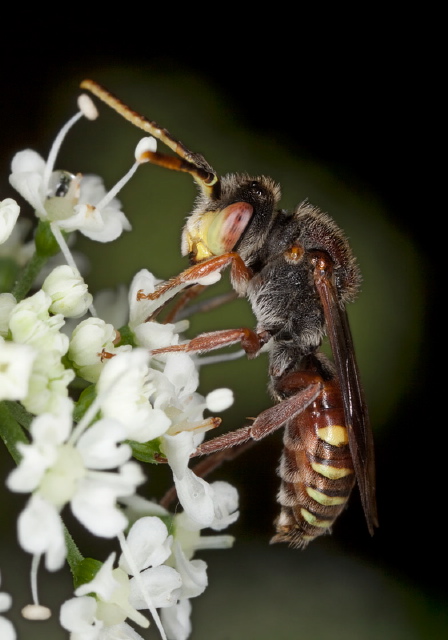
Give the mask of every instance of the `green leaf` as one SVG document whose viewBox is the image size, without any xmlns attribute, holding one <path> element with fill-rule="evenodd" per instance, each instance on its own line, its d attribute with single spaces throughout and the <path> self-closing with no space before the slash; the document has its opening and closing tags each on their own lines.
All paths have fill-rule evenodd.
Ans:
<svg viewBox="0 0 448 640">
<path fill-rule="evenodd" d="M 29 444 L 29 441 L 21 426 L 13 416 L 10 411 L 5 401 L 0 402 L 0 436 L 3 440 L 9 452 L 16 463 L 18 465 L 22 457 L 17 447 L 18 442 Z"/>
<path fill-rule="evenodd" d="M 96 397 L 96 387 L 93 383 L 86 388 L 82 391 L 77 402 L 74 407 L 73 416 L 75 422 L 79 422 L 82 418 Z"/>
<path fill-rule="evenodd" d="M 119 329 L 120 338 L 119 342 L 117 342 L 116 346 L 129 345 L 136 347 L 135 338 L 133 332 L 128 325 L 125 325 Z"/>
<path fill-rule="evenodd" d="M 31 423 L 34 418 L 34 416 L 27 411 L 20 403 L 14 401 L 6 400 L 4 403 L 11 415 L 21 426 L 25 428 L 29 431 Z"/>
<path fill-rule="evenodd" d="M 160 446 L 161 442 L 159 438 L 145 443 L 140 443 L 133 441 L 126 441 L 131 446 L 132 450 L 133 457 L 140 461 L 148 463 L 158 463 L 155 455 L 161 454 Z"/>
<path fill-rule="evenodd" d="M 91 558 L 85 558 L 80 562 L 76 566 L 75 572 L 73 572 L 73 580 L 75 589 L 84 584 L 91 582 L 101 568 L 103 563 L 95 559 Z"/>
</svg>

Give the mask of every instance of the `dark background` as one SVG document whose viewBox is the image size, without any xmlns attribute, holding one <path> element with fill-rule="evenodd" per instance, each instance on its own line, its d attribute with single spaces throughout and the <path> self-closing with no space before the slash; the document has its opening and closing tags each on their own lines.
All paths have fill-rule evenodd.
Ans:
<svg viewBox="0 0 448 640">
<path fill-rule="evenodd" d="M 440 322 L 436 315 L 438 291 L 433 242 L 438 207 L 434 201 L 432 179 L 435 160 L 425 140 L 437 141 L 438 125 L 431 50 L 424 26 L 406 22 L 392 25 L 388 16 L 355 17 L 351 27 L 311 20 L 291 21 L 288 15 L 263 16 L 263 30 L 259 15 L 244 19 L 229 16 L 201 31 L 189 26 L 193 19 L 189 13 L 157 31 L 160 17 L 151 12 L 145 27 L 138 17 L 111 30 L 101 24 L 85 26 L 86 16 L 36 34 L 31 18 L 26 26 L 19 20 L 10 38 L 2 39 L 0 198 L 15 196 L 6 179 L 13 152 L 29 146 L 45 155 L 60 124 L 71 115 L 79 81 L 90 76 L 106 84 L 115 93 L 168 128 L 194 150 L 201 151 L 218 171 L 233 171 L 231 148 L 221 155 L 231 128 L 244 132 L 244 146 L 251 138 L 251 154 L 266 153 L 265 142 L 272 145 L 271 161 L 280 149 L 306 169 L 296 192 L 285 195 L 288 208 L 306 196 L 336 216 L 329 201 L 334 197 L 336 210 L 344 207 L 342 193 L 350 193 L 368 209 L 369 230 L 357 244 L 365 244 L 382 271 L 365 307 L 379 314 L 356 321 L 362 340 L 359 366 L 366 371 L 366 386 L 377 442 L 379 530 L 370 540 L 356 495 L 331 536 L 304 553 L 267 545 L 275 515 L 276 467 L 280 444 L 262 444 L 225 470 L 242 491 L 242 514 L 234 532 L 242 542 L 234 558 L 223 551 L 209 557 L 210 571 L 223 562 L 230 597 L 237 589 L 242 556 L 264 571 L 254 577 L 254 593 L 241 592 L 241 618 L 262 619 L 266 601 L 258 600 L 257 585 L 270 598 L 273 610 L 284 610 L 275 601 L 292 603 L 284 637 L 296 638 L 309 610 L 314 620 L 327 618 L 311 604 L 324 600 L 328 609 L 328 632 L 343 638 L 353 600 L 353 616 L 360 620 L 353 637 L 375 638 L 377 619 L 385 618 L 383 638 L 439 637 L 447 627 L 445 561 L 443 444 L 440 436 L 441 414 L 436 410 L 441 363 L 434 357 Z M 161 244 L 163 266 L 157 274 L 166 278 L 185 266 L 178 249 L 180 228 L 194 195 L 194 190 L 184 192 L 177 219 L 163 216 L 148 225 L 146 251 L 139 264 L 154 270 L 151 251 Z M 262 365 L 256 407 L 243 389 L 243 408 L 236 407 L 229 420 L 236 428 L 244 417 L 269 405 Z M 333 625 L 330 612 L 339 592 L 349 585 L 341 610 L 347 613 Z M 303 191 L 309 165 L 323 191 L 322 202 L 313 199 L 314 187 Z M 200 143 L 192 127 L 202 123 L 207 131 L 215 129 L 219 146 L 209 138 Z M 114 135 L 128 126 L 102 111 Z M 167 189 L 188 188 L 188 177 L 173 176 Z M 161 93 L 160 104 L 152 112 L 151 78 Z M 363 213 L 349 223 L 348 235 L 356 239 Z M 188 104 L 200 104 L 196 123 L 189 120 Z M 91 138 L 67 140 L 69 151 L 79 142 L 86 151 Z M 224 637 L 236 638 L 237 614 Z M 375 378 L 387 385 L 388 397 L 381 401 L 383 386 L 375 387 Z M 234 326 L 250 322 L 250 314 L 236 319 Z M 262 638 L 249 626 L 243 637 Z M 114 283 L 101 278 L 97 264 L 98 287 Z M 86 246 L 94 264 L 98 247 Z M 167 227 L 168 240 L 161 239 L 159 225 Z M 114 175 L 128 168 L 126 156 Z M 398 609 L 396 630 L 389 616 Z M 442 233 L 435 251 L 444 252 Z M 277 179 L 285 183 L 279 159 Z M 8 590 L 7 572 L 3 571 L 3 590 Z M 211 325 L 223 329 L 220 315 Z M 363 290 L 370 291 L 365 269 Z M 220 378 L 209 387 L 230 383 Z M 284 595 L 272 585 L 284 584 Z M 240 363 L 249 379 L 252 370 Z M 326 638 L 324 627 L 315 637 Z M 336 592 L 326 592 L 329 581 Z M 223 621 L 233 617 L 223 610 Z M 356 604 L 364 591 L 366 600 Z M 302 637 L 314 637 L 309 629 Z"/>
</svg>

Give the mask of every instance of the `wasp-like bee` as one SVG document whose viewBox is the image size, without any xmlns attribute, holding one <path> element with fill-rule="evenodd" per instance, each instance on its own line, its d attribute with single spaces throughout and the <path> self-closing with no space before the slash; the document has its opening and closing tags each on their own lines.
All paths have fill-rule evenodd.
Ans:
<svg viewBox="0 0 448 640">
<path fill-rule="evenodd" d="M 329 531 L 334 521 L 345 507 L 352 489 L 357 481 L 370 534 L 378 524 L 375 494 L 375 477 L 373 440 L 355 356 L 345 305 L 356 297 L 360 283 L 359 269 L 344 234 L 327 214 L 305 202 L 290 212 L 278 208 L 280 188 L 271 178 L 231 174 L 220 178 L 202 155 L 191 152 L 165 129 L 134 112 L 93 81 L 87 80 L 81 84 L 133 123 L 165 143 L 177 156 L 146 151 L 148 161 L 172 169 L 191 173 L 199 187 L 199 194 L 182 234 L 182 253 L 189 256 L 191 266 L 178 276 L 159 286 L 155 293 L 139 296 L 155 298 L 176 287 L 231 266 L 231 283 L 238 295 L 248 297 L 257 321 L 255 332 L 247 328 L 218 331 L 200 335 L 187 343 L 159 350 L 163 352 L 178 350 L 201 353 L 239 342 L 251 358 L 263 348 L 269 352 L 270 391 L 277 404 L 259 414 L 252 424 L 202 443 L 193 455 L 215 453 L 259 439 L 284 426 L 284 447 L 279 468 L 281 483 L 278 499 L 281 508 L 272 542 L 283 541 L 302 549 L 313 539 Z M 333 362 L 319 351 L 324 334 L 329 336 Z"/>
</svg>

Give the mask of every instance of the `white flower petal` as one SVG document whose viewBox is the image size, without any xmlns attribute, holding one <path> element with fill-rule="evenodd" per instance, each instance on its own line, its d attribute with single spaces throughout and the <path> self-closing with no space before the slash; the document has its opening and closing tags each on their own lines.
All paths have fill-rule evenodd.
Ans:
<svg viewBox="0 0 448 640">
<path fill-rule="evenodd" d="M 74 514 L 87 529 L 95 535 L 108 538 L 114 537 L 124 530 L 128 523 L 127 519 L 116 505 L 117 494 L 115 490 L 109 486 L 91 479 L 86 478 L 79 483 L 78 491 L 71 501 L 71 507 Z"/>
<path fill-rule="evenodd" d="M 60 612 L 60 622 L 62 627 L 75 634 L 82 634 L 83 640 L 96 640 L 103 625 L 102 621 L 97 620 L 95 616 L 97 607 L 97 602 L 95 598 L 85 595 L 67 600 L 62 604 Z"/>
<path fill-rule="evenodd" d="M 175 592 L 182 587 L 182 581 L 178 571 L 165 565 L 163 565 L 153 568 L 147 569 L 140 574 L 140 578 L 143 582 L 145 588 L 151 601 L 155 608 L 171 606 L 176 602 L 177 598 Z M 147 608 L 146 602 L 140 591 L 136 578 L 131 578 L 130 583 L 131 590 L 129 600 L 136 609 L 143 609 Z"/>
<path fill-rule="evenodd" d="M 53 447 L 46 447 L 43 451 L 33 445 L 26 445 L 18 442 L 19 451 L 23 456 L 17 468 L 13 469 L 7 479 L 7 486 L 11 491 L 23 493 L 31 492 L 38 487 L 39 483 L 45 472 L 57 458 L 57 449 Z"/>
<path fill-rule="evenodd" d="M 15 153 L 11 163 L 11 170 L 13 174 L 27 172 L 33 172 L 43 175 L 45 168 L 45 161 L 36 151 L 29 149 L 28 149 Z"/>
<path fill-rule="evenodd" d="M 129 290 L 129 302 L 130 316 L 129 325 L 134 331 L 136 327 L 144 322 L 154 312 L 154 301 L 142 299 L 137 301 L 137 294 L 141 289 L 144 294 L 153 293 L 156 286 L 160 281 L 155 278 L 155 276 L 146 269 L 141 269 L 134 277 Z"/>
<path fill-rule="evenodd" d="M 164 434 L 171 424 L 170 420 L 163 411 L 154 409 L 149 400 L 151 389 L 149 385 L 150 371 L 147 363 L 149 355 L 142 349 L 134 349 L 130 352 L 120 353 L 105 364 L 97 384 L 98 393 L 102 396 L 101 409 L 103 417 L 113 417 L 119 420 L 127 427 L 127 438 L 139 442 L 147 442 Z"/>
<path fill-rule="evenodd" d="M 11 167 L 12 171 L 9 177 L 10 183 L 37 212 L 40 217 L 45 218 L 46 214 L 42 201 L 46 194 L 42 194 L 43 180 L 43 176 L 45 168 L 45 162 L 41 156 L 34 151 L 29 149 L 17 153 L 13 158 Z"/>
<path fill-rule="evenodd" d="M 7 611 L 11 608 L 12 602 L 12 598 L 10 594 L 2 592 L 0 592 L 0 613 L 3 613 Z"/>
<path fill-rule="evenodd" d="M 20 208 L 16 201 L 10 198 L 0 201 L 0 244 L 3 244 L 10 236 L 15 225 L 20 212 Z"/>
<path fill-rule="evenodd" d="M 73 215 L 64 219 L 57 220 L 58 226 L 68 232 L 77 230 L 90 239 L 101 242 L 109 242 L 114 240 L 119 237 L 124 230 L 130 230 L 131 226 L 128 220 L 122 211 L 114 206 L 114 199 L 109 205 L 101 209 L 96 208 L 92 202 L 75 205 Z"/>
<path fill-rule="evenodd" d="M 21 546 L 28 552 L 34 554 L 46 554 L 46 559 L 45 563 L 46 567 L 49 571 L 54 571 L 61 568 L 64 562 L 66 554 L 66 549 L 61 520 L 58 513 L 54 507 L 35 493 L 30 499 L 24 510 L 20 515 L 18 521 L 18 536 Z"/>
<path fill-rule="evenodd" d="M 181 398 L 186 397 L 196 391 L 199 381 L 199 374 L 192 358 L 187 353 L 171 353 L 167 355 L 166 364 L 164 370 L 164 374 L 176 388 L 176 392 Z"/>
<path fill-rule="evenodd" d="M 213 498 L 214 502 L 215 516 L 211 528 L 218 531 L 224 529 L 237 520 L 239 515 L 238 508 L 238 493 L 235 487 L 226 482 L 220 481 L 216 481 L 211 484 L 214 494 Z"/>
<path fill-rule="evenodd" d="M 37 355 L 37 351 L 33 347 L 6 341 L 0 336 L 0 400 L 22 400 L 28 395 L 29 381 L 33 365 Z"/>
<path fill-rule="evenodd" d="M 134 523 L 127 536 L 127 543 L 135 564 L 140 572 L 150 566 L 157 566 L 163 563 L 171 554 L 171 542 L 172 538 L 168 536 L 168 531 L 166 525 L 157 517 L 151 517 L 147 516 L 141 518 Z M 129 575 L 133 574 L 123 554 L 122 553 L 119 564 Z"/>
<path fill-rule="evenodd" d="M 11 621 L 0 616 L 0 637 L 3 640 L 16 640 L 17 636 L 13 625 Z"/>
<path fill-rule="evenodd" d="M 166 433 L 163 438 L 163 450 L 168 460 L 170 466 L 175 476 L 180 480 L 182 480 L 187 470 L 191 454 L 195 451 L 196 447 L 193 434 L 187 431 L 183 431 L 172 436 Z"/>
<path fill-rule="evenodd" d="M 119 623 L 121 624 L 113 625 L 108 627 L 104 634 L 104 640 L 144 640 L 144 638 L 128 624 L 125 622 Z M 103 636 L 101 636 L 101 640 L 103 640 Z M 85 640 L 83 638 L 78 640 Z"/>
<path fill-rule="evenodd" d="M 91 593 L 95 593 L 99 595 L 103 601 L 109 601 L 111 598 L 115 590 L 120 587 L 120 584 L 113 574 L 114 570 L 113 567 L 116 555 L 115 552 L 111 553 L 90 582 L 81 585 L 76 589 L 75 594 L 77 596 L 83 596 Z M 87 603 L 89 611 L 92 612 L 91 605 Z"/>
<path fill-rule="evenodd" d="M 171 324 L 160 324 L 156 322 L 144 322 L 136 327 L 134 331 L 136 341 L 138 345 L 150 350 L 167 347 L 178 343 L 178 336 L 174 331 L 175 325 Z"/>
<path fill-rule="evenodd" d="M 187 640 L 191 633 L 192 629 L 190 618 L 192 608 L 189 599 L 182 599 L 176 604 L 168 608 L 163 608 L 161 612 L 161 617 L 162 623 L 168 638 L 171 640 Z"/>
<path fill-rule="evenodd" d="M 188 516 L 201 528 L 210 527 L 215 518 L 213 499 L 213 490 L 205 480 L 196 476 L 191 469 L 187 469 L 181 481 L 174 475 L 174 480 L 178 497 L 181 504 Z"/>
<path fill-rule="evenodd" d="M 120 498 L 119 502 L 125 505 L 125 511 L 130 522 L 135 522 L 140 518 L 147 516 L 159 516 L 157 517 L 169 516 L 169 511 L 158 504 L 158 503 L 150 501 L 138 495 L 134 495 L 129 497 Z"/>
<path fill-rule="evenodd" d="M 180 574 L 182 579 L 182 583 L 181 598 L 190 598 L 195 597 L 203 593 L 208 583 L 207 572 L 206 574 L 207 564 L 201 560 L 188 560 L 182 550 L 179 544 L 175 543 L 174 549 L 176 562 L 176 567 Z"/>
<path fill-rule="evenodd" d="M 120 467 L 117 473 L 113 472 L 90 472 L 88 476 L 81 480 L 78 485 L 78 491 L 71 501 L 72 510 L 75 515 L 90 531 L 96 535 L 109 538 L 117 535 L 128 525 L 128 520 L 117 506 L 116 502 L 119 497 L 132 495 L 136 490 L 137 486 L 143 482 L 145 478 L 139 464 L 135 462 L 127 462 Z"/>
<path fill-rule="evenodd" d="M 3 337 L 7 337 L 9 330 L 9 323 L 11 314 L 13 310 L 17 303 L 15 297 L 10 293 L 0 293 L 0 335 Z"/>
<path fill-rule="evenodd" d="M 41 445 L 52 446 L 60 445 L 68 439 L 72 429 L 72 418 L 73 402 L 70 398 L 66 398 L 60 403 L 61 410 L 57 415 L 48 413 L 40 415 L 33 420 L 30 429 L 34 441 Z"/>
<path fill-rule="evenodd" d="M 126 430 L 124 426 L 116 420 L 108 418 L 98 421 L 91 426 L 78 440 L 76 446 L 81 455 L 86 466 L 91 469 L 108 469 L 120 466 L 130 458 L 132 453 L 130 446 L 126 444 L 117 444 L 126 438 Z"/>
</svg>

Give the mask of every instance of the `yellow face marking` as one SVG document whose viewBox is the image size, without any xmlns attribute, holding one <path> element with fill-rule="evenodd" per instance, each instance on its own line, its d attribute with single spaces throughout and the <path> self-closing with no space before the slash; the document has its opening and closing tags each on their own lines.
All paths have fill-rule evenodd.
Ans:
<svg viewBox="0 0 448 640">
<path fill-rule="evenodd" d="M 188 245 L 189 253 L 192 253 L 195 257 L 195 262 L 199 263 L 205 260 L 214 256 L 214 255 L 208 248 L 204 242 L 200 239 L 192 240 L 190 235 L 188 238 Z"/>
<path fill-rule="evenodd" d="M 332 524 L 332 520 L 322 520 L 318 518 L 302 507 L 301 514 L 306 521 L 311 525 L 317 527 L 324 528 L 329 528 Z"/>
<path fill-rule="evenodd" d="M 353 469 L 345 468 L 339 468 L 317 463 L 311 463 L 312 469 L 321 475 L 330 479 L 338 479 L 344 477 L 353 473 Z"/>
<path fill-rule="evenodd" d="M 334 506 L 342 504 L 346 502 L 347 497 L 329 496 L 317 490 L 307 486 L 306 490 L 307 494 L 314 500 L 320 504 L 327 506 Z"/>
<path fill-rule="evenodd" d="M 345 427 L 337 425 L 330 425 L 323 428 L 318 429 L 318 437 L 322 440 L 331 445 L 339 447 L 348 444 L 348 435 L 347 430 Z"/>
</svg>

